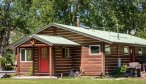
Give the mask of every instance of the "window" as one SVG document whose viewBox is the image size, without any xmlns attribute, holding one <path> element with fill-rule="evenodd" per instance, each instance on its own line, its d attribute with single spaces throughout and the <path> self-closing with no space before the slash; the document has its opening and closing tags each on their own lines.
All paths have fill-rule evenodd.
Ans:
<svg viewBox="0 0 146 84">
<path fill-rule="evenodd" d="M 25 61 L 25 49 L 21 49 L 20 53 L 21 53 L 20 57 L 21 55 L 21 61 Z"/>
<path fill-rule="evenodd" d="M 32 49 L 28 48 L 27 49 L 23 48 L 21 48 L 20 51 L 20 61 L 32 61 Z"/>
<path fill-rule="evenodd" d="M 105 53 L 106 55 L 110 55 L 111 54 L 111 50 L 110 45 L 105 45 Z"/>
<path fill-rule="evenodd" d="M 41 48 L 41 52 L 42 58 L 43 60 L 47 60 L 47 48 L 45 47 L 46 48 Z"/>
<path fill-rule="evenodd" d="M 100 45 L 90 45 L 89 48 L 90 46 L 89 53 L 92 55 L 98 55 L 100 51 Z"/>
<path fill-rule="evenodd" d="M 142 56 L 143 52 L 142 53 L 142 48 L 139 48 L 138 51 L 139 56 Z"/>
<path fill-rule="evenodd" d="M 124 55 L 129 55 L 129 47 L 128 46 L 124 46 Z"/>
<path fill-rule="evenodd" d="M 63 48 L 63 58 L 70 58 L 70 49 L 68 48 Z"/>
</svg>

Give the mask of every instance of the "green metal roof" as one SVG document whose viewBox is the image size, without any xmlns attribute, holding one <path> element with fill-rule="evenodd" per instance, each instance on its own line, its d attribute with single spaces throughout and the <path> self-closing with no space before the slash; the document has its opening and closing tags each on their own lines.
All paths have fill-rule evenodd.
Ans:
<svg viewBox="0 0 146 84">
<path fill-rule="evenodd" d="M 33 38 L 40 41 L 49 45 L 55 45 L 53 44 L 58 45 L 81 45 L 77 43 L 62 37 L 58 36 L 54 36 L 44 35 L 33 34 L 31 35 L 21 39 L 18 41 L 10 45 L 9 47 L 13 48 L 18 46 Z"/>
<path fill-rule="evenodd" d="M 83 35 L 85 35 L 89 37 L 97 39 L 105 42 L 112 43 L 124 43 L 128 44 L 141 45 L 146 45 L 146 39 L 141 38 L 134 36 L 126 34 L 120 33 L 119 34 L 119 39 L 118 37 L 118 33 L 106 31 L 104 31 L 93 29 L 87 29 L 79 27 L 71 26 L 60 24 L 54 23 L 53 25 L 52 23 L 52 27 L 54 24 L 54 26 L 68 30 L 73 31 L 79 33 Z"/>
<path fill-rule="evenodd" d="M 58 36 L 53 36 L 45 35 L 41 35 L 35 34 L 35 36 L 34 34 L 32 38 L 34 38 L 47 44 L 51 45 L 55 44 L 62 45 L 81 45 L 77 43 L 62 37 Z"/>
<path fill-rule="evenodd" d="M 88 37 L 96 39 L 102 41 L 109 43 L 123 43 L 135 45 L 145 45 L 146 47 L 146 39 L 144 39 L 137 37 L 126 34 L 119 33 L 119 37 L 118 39 L 118 34 L 114 32 L 104 31 L 92 29 L 87 29 L 80 27 L 70 26 L 61 24 L 53 23 L 54 24 L 50 24 L 46 26 L 45 26 L 33 34 L 24 38 L 21 39 L 15 43 L 11 44 L 16 47 L 17 46 L 23 43 L 32 38 L 34 38 L 45 43 L 51 45 L 56 44 L 60 44 L 64 45 L 62 44 L 71 45 L 79 45 L 79 44 L 74 42 L 62 37 L 54 36 L 40 35 L 36 34 L 43 30 L 52 26 L 67 30 L 84 35 Z"/>
</svg>

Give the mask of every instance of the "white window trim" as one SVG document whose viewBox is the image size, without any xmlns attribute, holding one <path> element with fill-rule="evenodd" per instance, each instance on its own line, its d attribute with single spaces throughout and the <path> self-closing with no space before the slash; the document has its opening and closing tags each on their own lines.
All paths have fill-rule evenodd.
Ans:
<svg viewBox="0 0 146 84">
<path fill-rule="evenodd" d="M 139 48 L 138 49 L 138 56 L 143 56 L 143 48 L 141 47 Z M 142 54 L 139 53 L 139 49 L 141 49 L 142 53 Z"/>
<path fill-rule="evenodd" d="M 20 48 L 20 62 L 31 62 L 33 61 L 28 61 L 26 60 L 27 58 L 26 54 L 27 55 L 26 49 L 28 48 Z M 25 51 L 25 61 L 22 61 L 21 58 L 21 50 L 24 49 Z"/>
<path fill-rule="evenodd" d="M 92 54 L 91 51 L 91 47 L 94 46 L 98 46 L 99 47 L 99 51 L 100 53 L 100 45 L 89 45 L 89 54 L 92 55 L 99 55 L 99 53 L 98 53 Z"/>
<path fill-rule="evenodd" d="M 105 55 L 111 55 L 111 45 L 107 46 L 110 48 L 110 52 L 108 53 L 105 52 Z M 108 45 L 105 45 L 105 49 L 103 50 L 106 50 L 106 46 Z"/>
</svg>

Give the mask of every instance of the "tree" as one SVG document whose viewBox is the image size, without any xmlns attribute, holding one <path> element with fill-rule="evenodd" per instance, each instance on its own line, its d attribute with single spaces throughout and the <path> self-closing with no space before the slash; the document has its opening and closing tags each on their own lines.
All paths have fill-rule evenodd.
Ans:
<svg viewBox="0 0 146 84">
<path fill-rule="evenodd" d="M 17 33 L 16 31 L 20 31 L 22 32 L 29 33 L 29 31 L 28 31 L 26 22 L 27 18 L 27 13 L 29 10 L 28 8 L 30 7 L 27 7 L 31 5 L 29 4 L 28 6 L 28 4 L 30 0 L 25 1 L 27 0 L 24 1 L 26 2 L 21 2 L 24 0 L 19 0 L 19 3 L 27 4 L 25 5 L 20 5 L 23 7 L 19 7 L 21 6 L 19 5 L 17 0 L 13 1 L 14 0 L 5 0 L 3 1 L 2 2 L 0 8 L 0 16 L 1 14 L 0 21 L 0 25 L 1 23 L 0 28 L 0 54 L 3 56 L 5 56 L 6 52 L 6 46 L 8 46 L 10 41 L 11 35 Z"/>
<path fill-rule="evenodd" d="M 115 27 L 118 22 L 119 26 L 119 29 L 121 33 L 126 33 L 131 34 L 130 31 L 132 30 L 136 30 L 136 36 L 145 37 L 146 39 L 146 34 L 145 36 L 146 30 L 146 24 L 145 20 L 146 16 L 146 3 L 142 0 L 42 0 L 44 1 L 36 0 L 5 0 L 1 3 L 0 8 L 0 15 L 1 13 L 0 20 L 0 39 L 1 37 L 0 44 L 0 54 L 4 55 L 5 49 L 5 45 L 6 47 L 9 43 L 12 35 L 13 37 L 13 41 L 18 39 L 22 36 L 24 36 L 31 32 L 33 32 L 43 26 L 53 22 L 59 23 L 76 26 L 77 22 L 77 15 L 78 17 L 79 15 L 80 19 L 81 26 L 86 26 L 91 28 L 104 30 L 109 31 L 113 31 L 117 32 L 116 28 Z"/>
</svg>

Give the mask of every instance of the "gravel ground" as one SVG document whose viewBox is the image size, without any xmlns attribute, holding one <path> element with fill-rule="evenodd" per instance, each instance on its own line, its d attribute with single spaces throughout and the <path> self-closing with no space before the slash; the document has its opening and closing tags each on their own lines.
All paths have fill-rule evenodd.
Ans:
<svg viewBox="0 0 146 84">
<path fill-rule="evenodd" d="M 0 73 L 0 78 L 4 76 L 3 75 L 6 73 Z"/>
</svg>

